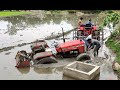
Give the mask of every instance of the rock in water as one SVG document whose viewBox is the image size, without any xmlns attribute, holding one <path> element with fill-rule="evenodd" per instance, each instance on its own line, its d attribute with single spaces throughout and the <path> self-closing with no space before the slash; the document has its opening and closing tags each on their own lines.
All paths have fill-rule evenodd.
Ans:
<svg viewBox="0 0 120 90">
<path fill-rule="evenodd" d="M 120 66 L 116 61 L 113 66 L 113 70 L 120 70 Z"/>
</svg>

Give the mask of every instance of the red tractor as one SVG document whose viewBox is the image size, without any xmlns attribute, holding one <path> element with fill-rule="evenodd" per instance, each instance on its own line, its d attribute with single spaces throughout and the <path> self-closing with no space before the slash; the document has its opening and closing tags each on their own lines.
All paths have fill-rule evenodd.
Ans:
<svg viewBox="0 0 120 90">
<path fill-rule="evenodd" d="M 27 53 L 26 51 L 22 50 L 23 51 L 18 51 L 16 57 L 15 56 L 16 62 L 16 67 L 19 68 L 26 67 L 30 67 L 30 63 L 31 59 Z"/>
<path fill-rule="evenodd" d="M 44 40 L 42 41 L 38 41 L 38 43 L 32 45 L 31 47 L 33 55 L 32 55 L 34 63 L 37 64 L 53 63 L 57 63 L 56 59 L 54 59 L 60 56 L 64 57 L 62 58 L 73 57 L 77 57 L 77 60 L 90 60 L 90 56 L 86 54 L 86 46 L 84 40 L 80 39 L 79 40 L 75 40 L 67 41 L 66 43 L 65 39 L 63 39 L 63 43 L 54 44 L 54 48 L 56 49 L 56 55 L 53 54 L 50 48 Z"/>
<path fill-rule="evenodd" d="M 77 57 L 77 60 L 90 60 L 90 56 L 87 54 L 86 53 L 86 47 L 85 42 L 81 39 L 77 40 L 74 40 L 66 42 L 59 44 L 58 45 L 56 48 L 57 54 L 58 55 L 64 56 L 63 57 L 63 58 L 70 57 Z"/>
<path fill-rule="evenodd" d="M 57 61 L 54 55 L 51 50 L 47 44 L 44 40 L 41 40 L 37 41 L 38 42 L 32 44 L 31 47 L 32 52 L 30 53 L 25 52 L 27 51 L 19 51 L 16 56 L 15 58 L 16 60 L 16 67 L 19 68 L 30 67 L 30 63 L 32 60 L 34 64 L 44 64 L 53 63 L 57 63 Z"/>
<path fill-rule="evenodd" d="M 90 60 L 90 56 L 86 54 L 86 47 L 85 42 L 81 39 L 77 40 L 74 40 L 61 43 L 60 43 L 56 46 L 55 47 L 55 48 L 57 52 L 57 53 L 58 54 L 54 55 L 49 47 L 45 41 L 40 41 L 35 43 L 31 45 L 31 48 L 32 52 L 30 53 L 26 53 L 26 51 L 19 51 L 22 53 L 17 53 L 16 58 L 15 58 L 17 63 L 16 67 L 19 68 L 26 67 L 30 67 L 30 61 L 33 61 L 35 65 L 36 64 L 42 64 L 57 63 L 58 61 L 56 59 L 57 56 L 63 56 L 63 58 L 72 57 L 77 57 L 77 60 Z"/>
<path fill-rule="evenodd" d="M 17 67 L 21 67 L 21 66 L 25 67 L 28 66 L 29 68 L 31 59 L 34 63 L 35 64 L 44 64 L 53 63 L 57 63 L 57 61 L 55 57 L 60 55 L 61 56 L 63 56 L 63 58 L 68 57 L 77 57 L 77 60 L 90 60 L 90 56 L 87 54 L 86 53 L 86 46 L 85 41 L 81 39 L 68 41 L 66 43 L 64 36 L 64 31 L 63 34 L 63 43 L 59 43 L 59 44 L 54 46 L 57 52 L 56 56 L 53 53 L 51 49 L 48 45 L 45 40 L 40 40 L 35 43 L 31 45 L 31 48 L 32 52 L 28 54 L 29 53 L 25 53 L 27 52 L 21 54 L 19 53 L 20 54 L 16 56 L 17 66 Z M 25 59 L 21 60 L 20 56 L 24 58 Z"/>
<path fill-rule="evenodd" d="M 87 47 L 86 49 L 86 44 L 84 40 L 81 39 L 68 41 L 66 42 L 64 35 L 65 35 L 62 27 L 63 38 L 61 39 L 63 39 L 63 43 L 60 43 L 56 45 L 55 46 L 57 53 L 58 57 L 59 55 L 63 57 L 63 58 L 68 57 L 77 57 L 77 60 L 90 60 L 90 57 L 87 53 L 86 55 L 86 51 Z"/>
<path fill-rule="evenodd" d="M 87 24 L 85 25 L 79 25 L 81 26 L 77 29 L 79 30 L 75 30 L 73 35 L 75 35 L 73 37 L 78 39 L 82 38 L 86 38 L 87 36 L 92 35 L 92 38 L 99 40 L 100 40 L 100 31 L 98 30 L 96 25 L 93 25 Z"/>
</svg>

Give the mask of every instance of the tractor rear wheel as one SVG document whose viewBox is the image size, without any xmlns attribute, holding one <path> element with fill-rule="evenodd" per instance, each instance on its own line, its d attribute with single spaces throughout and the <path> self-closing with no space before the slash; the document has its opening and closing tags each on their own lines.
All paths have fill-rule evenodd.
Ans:
<svg viewBox="0 0 120 90">
<path fill-rule="evenodd" d="M 39 60 L 36 64 L 46 64 L 57 63 L 58 62 L 55 57 L 51 56 L 52 57 L 47 57 Z"/>
<path fill-rule="evenodd" d="M 90 60 L 91 59 L 89 55 L 85 53 L 83 53 L 77 56 L 77 61 L 83 61 Z"/>
</svg>

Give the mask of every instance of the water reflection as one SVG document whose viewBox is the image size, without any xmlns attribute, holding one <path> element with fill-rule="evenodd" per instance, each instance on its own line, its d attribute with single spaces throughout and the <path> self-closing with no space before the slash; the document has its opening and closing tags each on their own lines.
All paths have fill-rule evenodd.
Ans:
<svg viewBox="0 0 120 90">
<path fill-rule="evenodd" d="M 16 31 L 23 30 L 24 30 L 29 27 L 33 27 L 31 28 L 38 26 L 38 25 L 42 25 L 46 24 L 50 25 L 51 23 L 52 22 L 57 25 L 60 25 L 62 21 L 66 22 L 66 23 L 70 24 L 74 27 L 78 26 L 77 25 L 77 23 L 78 17 L 75 15 L 77 14 L 70 14 L 72 15 L 63 16 L 65 15 L 49 16 L 49 15 L 45 17 L 47 18 L 43 18 L 43 20 L 41 20 L 41 19 L 36 17 L 32 18 L 30 17 L 26 18 L 25 16 L 21 16 L 9 17 L 1 19 L 2 21 L 6 21 L 7 22 L 6 24 L 7 28 L 5 28 L 9 30 L 8 31 L 9 35 L 14 35 L 18 32 Z M 82 17 L 84 18 L 83 22 L 87 21 L 86 20 L 86 16 Z M 94 16 L 87 16 L 88 19 Z M 1 25 L 0 30 L 2 27 Z"/>
<path fill-rule="evenodd" d="M 29 68 L 31 67 L 23 68 L 17 68 L 18 71 L 22 74 L 28 74 L 29 73 L 31 69 L 33 69 L 35 73 L 40 74 L 51 74 L 55 73 L 62 72 L 63 68 L 64 67 L 41 67 L 37 66 L 39 67 L 35 67 Z"/>
<path fill-rule="evenodd" d="M 28 74 L 30 71 L 30 67 L 26 68 L 18 68 L 17 70 L 22 74 Z"/>
<path fill-rule="evenodd" d="M 45 18 L 42 21 L 40 18 L 34 17 L 34 18 L 22 16 L 9 17 L 1 19 L 0 24 L 1 22 L 0 31 L 0 39 L 1 43 L 0 44 L 0 48 L 6 47 L 13 46 L 24 43 L 28 43 L 32 42 L 37 39 L 42 38 L 44 38 L 48 36 L 51 36 L 52 33 L 57 34 L 61 31 L 61 25 L 64 29 L 65 30 L 69 30 L 73 29 L 74 26 L 70 23 L 67 22 L 69 21 L 74 23 L 75 22 L 71 19 L 66 18 L 65 21 L 63 18 L 62 20 L 62 15 L 57 15 L 56 17 L 54 16 L 49 16 Z M 19 42 L 20 41 L 22 42 Z"/>
<path fill-rule="evenodd" d="M 41 67 L 37 66 L 39 67 L 34 67 L 34 71 L 38 74 L 51 74 L 56 73 L 57 75 L 58 72 L 62 72 L 63 68 L 64 67 L 49 67 L 43 68 L 45 67 Z"/>
<path fill-rule="evenodd" d="M 35 67 L 34 70 L 37 74 L 52 74 L 54 72 L 52 70 L 54 69 L 50 68 L 39 68 Z"/>
<path fill-rule="evenodd" d="M 62 20 L 63 21 L 67 22 L 68 20 L 69 19 L 70 21 L 69 17 L 67 20 L 67 18 L 65 19 L 66 18 L 62 19 L 62 15 L 57 15 L 59 16 L 54 17 L 56 16 L 47 16 L 47 18 L 44 18 L 42 21 L 41 19 L 36 17 L 37 18 L 33 17 L 35 18 L 27 18 L 23 16 L 8 17 L 8 18 L 1 19 L 1 20 L 9 22 L 8 23 L 9 29 L 10 27 L 11 26 L 12 26 L 11 30 L 12 30 L 14 26 L 15 29 L 19 29 L 20 28 L 21 29 L 22 27 L 23 31 L 26 27 L 33 27 L 37 25 L 45 24 L 45 23 L 49 25 L 50 23 L 51 25 L 51 21 L 55 23 L 53 24 L 60 24 Z M 10 23 L 11 25 L 9 25 Z"/>
</svg>

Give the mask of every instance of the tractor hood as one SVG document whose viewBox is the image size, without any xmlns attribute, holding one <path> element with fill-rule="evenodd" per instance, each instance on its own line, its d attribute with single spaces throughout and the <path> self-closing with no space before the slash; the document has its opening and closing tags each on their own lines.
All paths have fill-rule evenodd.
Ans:
<svg viewBox="0 0 120 90">
<path fill-rule="evenodd" d="M 80 45 L 84 45 L 86 43 L 82 40 L 73 40 L 71 41 L 60 44 L 59 43 L 59 47 L 64 48 L 66 48 L 72 46 Z"/>
</svg>

